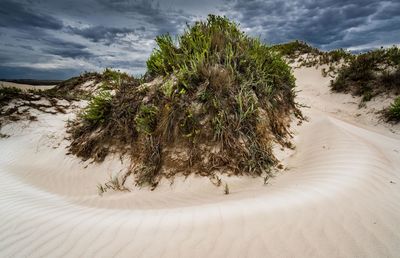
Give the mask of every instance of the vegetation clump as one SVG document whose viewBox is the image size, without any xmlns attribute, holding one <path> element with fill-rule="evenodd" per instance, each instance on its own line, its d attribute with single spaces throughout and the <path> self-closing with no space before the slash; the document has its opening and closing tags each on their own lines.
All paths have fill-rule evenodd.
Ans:
<svg viewBox="0 0 400 258">
<path fill-rule="evenodd" d="M 112 97 L 109 91 L 101 91 L 99 94 L 94 96 L 90 101 L 88 106 L 82 114 L 83 119 L 93 124 L 103 123 L 108 115 L 111 108 L 111 99 Z"/>
<path fill-rule="evenodd" d="M 271 48 L 279 52 L 284 56 L 288 58 L 293 59 L 297 58 L 301 55 L 306 54 L 310 54 L 317 55 L 323 52 L 319 50 L 320 49 L 311 46 L 305 42 L 303 41 L 296 40 L 287 43 L 279 44 L 272 46 Z"/>
<path fill-rule="evenodd" d="M 70 107 L 72 99 L 63 96 L 52 90 L 24 90 L 14 87 L 0 87 L 0 128 L 7 123 L 14 121 L 18 121 L 23 119 L 32 121 L 36 121 L 37 117 L 31 114 L 30 110 L 33 109 L 45 113 L 53 114 L 62 113 L 66 113 L 66 109 Z M 57 101 L 61 99 L 66 100 L 66 104 Z"/>
<path fill-rule="evenodd" d="M 101 73 L 95 72 L 86 72 L 76 77 L 71 78 L 60 83 L 54 88 L 49 91 L 51 91 L 64 96 L 69 96 L 74 98 L 83 99 L 91 99 L 93 95 L 97 95 L 101 90 L 112 90 L 118 88 L 122 84 L 130 83 L 133 78 L 126 73 L 115 70 L 107 68 Z"/>
<path fill-rule="evenodd" d="M 343 49 L 337 49 L 329 51 L 322 51 L 317 48 L 313 47 L 305 42 L 297 40 L 282 44 L 278 44 L 271 47 L 272 49 L 277 51 L 283 55 L 288 61 L 292 63 L 296 61 L 299 63 L 299 67 L 305 66 L 306 67 L 311 67 L 321 65 L 328 65 L 329 67 L 328 71 L 324 70 L 324 77 L 330 73 L 336 73 L 336 66 L 340 64 L 340 62 L 347 62 L 353 59 L 353 55 L 349 52 Z"/>
<path fill-rule="evenodd" d="M 4 87 L 0 88 L 0 106 L 4 106 L 5 105 L 11 100 L 22 95 L 22 90 L 18 88 L 14 87 Z"/>
<path fill-rule="evenodd" d="M 72 107 L 73 101 L 85 100 L 89 100 L 89 108 L 81 114 L 82 118 L 94 126 L 103 122 L 105 117 L 107 117 L 111 108 L 111 101 L 113 92 L 122 84 L 126 84 L 135 79 L 125 73 L 107 68 L 102 73 L 90 72 L 61 82 L 53 88 L 44 90 L 38 90 L 34 89 L 24 90 L 14 87 L 0 86 L 0 128 L 4 125 L 11 121 L 25 120 L 36 121 L 37 117 L 31 114 L 30 110 L 36 110 L 45 113 L 53 114 L 62 113 L 66 113 L 68 109 Z M 55 83 L 60 81 L 13 80 L 17 82 L 32 82 L 36 85 L 42 83 Z"/>
<path fill-rule="evenodd" d="M 400 122 L 400 97 L 397 97 L 394 101 L 385 112 L 385 116 L 387 120 L 387 121 Z"/>
<path fill-rule="evenodd" d="M 380 49 L 371 51 L 357 55 L 346 65 L 340 69 L 338 75 L 331 84 L 332 91 L 350 93 L 358 96 L 362 96 L 364 101 L 368 101 L 373 97 L 381 93 L 392 93 L 397 95 L 400 94 L 400 49 L 396 46 L 385 49 Z"/>
<path fill-rule="evenodd" d="M 131 78 L 121 81 L 113 88 L 111 96 L 91 101 L 89 105 L 70 127 L 72 142 L 70 148 L 71 152 L 85 159 L 103 160 L 110 151 L 128 155 L 133 163 L 129 170 L 122 174 L 118 182 L 123 190 L 128 178 L 133 178 L 137 185 L 155 187 L 163 177 L 169 178 L 177 174 L 188 175 L 192 173 L 215 178 L 218 172 L 233 175 L 270 176 L 272 169 L 278 162 L 272 152 L 272 144 L 276 142 L 284 146 L 291 146 L 289 125 L 292 114 L 301 119 L 301 112 L 297 109 L 294 99 L 295 80 L 289 67 L 278 52 L 256 39 L 249 37 L 242 32 L 235 23 L 224 17 L 210 15 L 206 21 L 197 22 L 176 39 L 167 34 L 156 37 L 157 47 L 146 62 L 148 70 L 144 81 Z"/>
</svg>

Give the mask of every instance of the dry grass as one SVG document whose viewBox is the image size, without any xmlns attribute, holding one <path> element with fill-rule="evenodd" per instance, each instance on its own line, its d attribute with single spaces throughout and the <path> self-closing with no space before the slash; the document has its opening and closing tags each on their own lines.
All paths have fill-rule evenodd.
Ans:
<svg viewBox="0 0 400 258">
<path fill-rule="evenodd" d="M 9 88 L 5 87 L 0 89 L 0 127 L 8 123 L 23 120 L 36 121 L 38 117 L 31 115 L 30 110 L 36 110 L 45 113 L 53 114 L 62 113 L 66 113 L 66 109 L 70 107 L 72 99 L 68 97 L 64 97 L 63 95 L 52 90 L 32 90 L 26 91 L 16 88 Z M 67 100 L 67 104 L 60 104 L 58 100 L 60 99 Z M 10 105 L 12 101 L 15 102 L 11 105 Z M 44 102 L 42 101 L 47 101 L 48 103 Z"/>
<path fill-rule="evenodd" d="M 88 114 L 94 110 L 96 124 L 88 116 L 82 115 L 70 125 L 71 141 L 70 151 L 84 159 L 102 161 L 110 151 L 130 155 L 133 164 L 119 182 L 120 186 L 124 188 L 128 177 L 133 176 L 137 185 L 155 187 L 163 177 L 170 178 L 178 174 L 196 174 L 209 177 L 214 180 L 219 172 L 231 175 L 270 176 L 277 161 L 272 152 L 272 146 L 275 142 L 290 147 L 289 123 L 292 114 L 301 119 L 301 115 L 294 101 L 294 79 L 289 67 L 277 52 L 272 50 L 258 40 L 249 37 L 239 30 L 236 24 L 223 17 L 209 16 L 208 21 L 200 22 L 189 28 L 175 41 L 168 34 L 156 38 L 158 48 L 154 50 L 147 63 L 148 69 L 145 82 L 131 78 L 121 81 L 112 88 L 114 93 L 111 98 L 92 99 L 91 103 L 82 114 Z M 102 94 L 106 94 L 109 89 L 104 89 Z"/>
<path fill-rule="evenodd" d="M 364 101 L 368 101 L 375 96 L 382 93 L 395 94 L 400 94 L 400 49 L 396 47 L 375 50 L 358 55 L 350 62 L 339 70 L 339 74 L 332 83 L 331 87 L 333 91 L 344 92 L 350 93 L 358 96 L 362 96 Z"/>
</svg>

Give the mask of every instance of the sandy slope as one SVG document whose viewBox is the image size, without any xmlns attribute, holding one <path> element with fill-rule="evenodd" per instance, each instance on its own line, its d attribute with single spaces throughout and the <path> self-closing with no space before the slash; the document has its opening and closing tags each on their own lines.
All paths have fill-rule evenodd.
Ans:
<svg viewBox="0 0 400 258">
<path fill-rule="evenodd" d="M 13 87 L 18 88 L 23 90 L 34 89 L 39 90 L 43 90 L 50 89 L 54 87 L 54 85 L 34 85 L 22 84 L 10 82 L 0 81 L 0 88 L 5 87 Z"/>
<path fill-rule="evenodd" d="M 399 257 L 400 246 L 400 136 L 389 131 L 400 132 L 399 127 L 379 125 L 370 127 L 379 121 L 373 111 L 379 109 L 382 102 L 371 103 L 365 110 L 358 110 L 358 100 L 346 95 L 329 93 L 328 79 L 320 77 L 320 72 L 312 68 L 295 70 L 300 91 L 298 100 L 311 107 L 303 109 L 310 121 L 295 129 L 296 150 L 282 162 L 289 168 L 264 186 L 262 179 L 242 178 L 227 178 L 231 194 L 223 195 L 223 189 L 214 187 L 204 178 L 177 179 L 171 187 L 167 182 L 153 192 L 138 189 L 128 193 L 108 193 L 102 197 L 97 195 L 96 185 L 125 167 L 118 159 L 108 160 L 102 165 L 88 165 L 71 156 L 65 156 L 64 123 L 71 115 L 41 115 L 39 122 L 10 124 L 1 129 L 3 133 L 13 134 L 10 138 L 0 140 L 0 257 L 160 257 L 350 257 Z"/>
</svg>

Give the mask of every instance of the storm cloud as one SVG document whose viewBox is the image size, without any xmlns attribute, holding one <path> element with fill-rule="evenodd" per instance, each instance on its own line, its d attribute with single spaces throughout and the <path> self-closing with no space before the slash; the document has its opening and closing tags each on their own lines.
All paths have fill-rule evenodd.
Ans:
<svg viewBox="0 0 400 258">
<path fill-rule="evenodd" d="M 124 38 L 125 37 L 129 34 L 133 34 L 135 33 L 135 29 L 122 28 L 110 28 L 103 26 L 94 26 L 90 27 L 82 28 L 68 27 L 67 30 L 69 33 L 81 36 L 93 42 L 102 42 L 107 45 L 113 44 L 114 43 L 118 43 L 118 39 Z"/>
<path fill-rule="evenodd" d="M 0 5 L 0 78 L 21 78 L 64 79 L 86 70 L 101 70 L 107 67 L 112 67 L 133 74 L 145 73 L 145 61 L 155 46 L 153 38 L 157 35 L 167 33 L 174 35 L 181 33 L 187 25 L 198 19 L 203 19 L 210 13 L 224 15 L 240 23 L 241 28 L 251 35 L 259 37 L 267 43 L 280 43 L 296 39 L 304 40 L 317 47 L 327 50 L 335 48 L 346 48 L 352 50 L 360 50 L 395 44 L 400 42 L 400 2 L 393 0 L 384 1 L 360 0 L 299 0 L 289 1 L 267 0 L 209 0 L 197 1 L 175 0 L 156 1 L 136 0 L 43 0 L 39 1 L 23 0 L 1 0 Z"/>
<path fill-rule="evenodd" d="M 267 42 L 274 43 L 279 43 L 297 39 L 304 40 L 317 47 L 327 50 L 335 48 L 345 48 L 358 49 L 376 47 L 383 45 L 397 44 L 400 40 L 400 4 L 395 1 L 353 0 L 322 0 L 318 1 L 302 0 L 286 1 L 236 0 L 228 1 L 224 9 L 229 17 L 235 17 L 252 35 L 258 35 Z"/>
<path fill-rule="evenodd" d="M 29 6 L 24 4 L 12 1 L 6 0 L 2 0 L 1 4 L 0 13 L 0 27 L 3 27 L 15 29 L 30 29 L 34 28 L 45 29 L 53 29 L 55 30 L 63 28 L 63 22 L 49 15 L 32 10 Z"/>
</svg>

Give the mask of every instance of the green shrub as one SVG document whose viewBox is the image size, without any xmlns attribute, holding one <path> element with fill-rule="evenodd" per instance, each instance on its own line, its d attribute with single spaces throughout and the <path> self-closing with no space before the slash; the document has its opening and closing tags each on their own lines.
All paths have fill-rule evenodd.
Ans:
<svg viewBox="0 0 400 258">
<path fill-rule="evenodd" d="M 98 95 L 94 96 L 90 101 L 88 105 L 84 110 L 82 114 L 82 118 L 90 124 L 92 125 L 96 125 L 104 123 L 106 119 L 107 119 L 111 108 L 111 104 L 112 96 L 109 91 L 101 91 Z"/>
<path fill-rule="evenodd" d="M 311 46 L 305 42 L 303 41 L 295 40 L 297 41 L 294 41 L 282 44 L 273 45 L 271 48 L 279 52 L 284 56 L 295 58 L 303 54 L 319 54 L 322 52 L 319 50 Z"/>
<path fill-rule="evenodd" d="M 388 121 L 394 121 L 399 122 L 400 120 L 400 97 L 397 97 L 387 110 L 386 115 Z"/>
<path fill-rule="evenodd" d="M 114 70 L 110 68 L 106 68 L 101 75 L 102 87 L 105 90 L 110 90 L 119 88 L 122 83 L 126 83 L 131 81 L 132 79 L 133 78 L 126 73 Z"/>
<path fill-rule="evenodd" d="M 278 163 L 272 152 L 272 143 L 277 142 L 282 145 L 289 146 L 288 138 L 290 134 L 288 128 L 292 113 L 301 119 L 300 112 L 295 105 L 294 96 L 295 79 L 290 68 L 282 58 L 281 54 L 264 44 L 260 40 L 249 37 L 240 30 L 237 24 L 224 17 L 209 15 L 207 20 L 197 22 L 192 26 L 188 26 L 181 36 L 174 39 L 169 34 L 156 37 L 157 46 L 153 51 L 147 62 L 146 84 L 138 81 L 134 84 L 122 82 L 115 92 L 109 113 L 104 117 L 105 112 L 93 112 L 96 122 L 101 116 L 100 132 L 94 136 L 92 132 L 98 128 L 82 128 L 82 123 L 76 123 L 71 146 L 71 152 L 84 157 L 96 157 L 97 152 L 104 153 L 102 146 L 115 146 L 129 153 L 134 164 L 132 171 L 127 172 L 126 176 L 134 175 L 136 184 L 155 187 L 162 176 L 169 177 L 179 173 L 195 173 L 212 177 L 218 172 L 252 176 L 271 175 L 271 168 Z"/>
<path fill-rule="evenodd" d="M 3 106 L 7 105 L 10 101 L 16 98 L 21 97 L 22 94 L 23 96 L 23 92 L 21 89 L 14 87 L 0 87 L 0 108 Z"/>
<path fill-rule="evenodd" d="M 375 50 L 360 54 L 351 59 L 348 65 L 343 66 L 338 72 L 338 76 L 332 81 L 331 86 L 332 90 L 342 92 L 349 92 L 355 95 L 361 96 L 365 99 L 369 99 L 383 92 L 393 92 L 397 94 L 400 93 L 400 49 L 396 47 L 391 47 L 393 48 Z"/>
<path fill-rule="evenodd" d="M 157 121 L 158 109 L 156 106 L 152 105 L 146 105 L 142 104 L 139 109 L 137 114 L 135 118 L 136 128 L 137 131 L 142 133 L 151 134 L 154 130 L 157 124 Z"/>
<path fill-rule="evenodd" d="M 284 62 L 279 54 L 271 51 L 269 47 L 263 44 L 257 39 L 250 38 L 240 31 L 237 25 L 226 18 L 218 16 L 210 15 L 206 22 L 197 22 L 194 26 L 190 27 L 178 38 L 177 42 L 173 42 L 171 35 L 163 35 L 156 38 L 158 48 L 154 50 L 147 62 L 149 74 L 166 76 L 172 73 L 177 76 L 179 85 L 179 92 L 183 93 L 192 88 L 198 86 L 200 82 L 214 75 L 218 76 L 217 72 L 223 72 L 231 75 L 243 81 L 260 85 L 267 85 L 271 88 L 278 88 L 280 84 L 275 82 L 274 78 L 277 77 L 287 76 L 287 81 L 281 83 L 286 83 L 292 87 L 294 86 L 294 77 L 291 76 L 289 68 Z M 223 68 L 213 74 L 209 73 L 210 69 L 217 69 L 218 66 Z"/>
<path fill-rule="evenodd" d="M 14 87 L 4 87 L 0 88 L 0 96 L 11 95 L 17 95 L 23 92 L 22 91 L 22 90 L 18 88 Z"/>
</svg>

